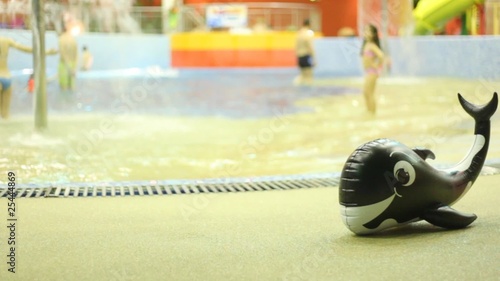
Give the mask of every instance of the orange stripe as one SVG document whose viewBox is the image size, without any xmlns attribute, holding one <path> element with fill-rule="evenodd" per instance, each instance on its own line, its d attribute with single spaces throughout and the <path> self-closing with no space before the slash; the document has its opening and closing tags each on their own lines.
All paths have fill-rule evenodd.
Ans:
<svg viewBox="0 0 500 281">
<path fill-rule="evenodd" d="M 172 50 L 172 66 L 175 67 L 290 67 L 296 65 L 296 58 L 293 50 L 196 50 Z"/>
</svg>

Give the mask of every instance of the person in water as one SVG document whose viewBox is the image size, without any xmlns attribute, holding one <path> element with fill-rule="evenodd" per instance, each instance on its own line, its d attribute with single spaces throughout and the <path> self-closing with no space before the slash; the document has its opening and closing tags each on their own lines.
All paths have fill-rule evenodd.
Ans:
<svg viewBox="0 0 500 281">
<path fill-rule="evenodd" d="M 310 22 L 307 18 L 303 23 L 303 25 L 297 34 L 296 44 L 295 49 L 297 58 L 297 62 L 300 72 L 299 76 L 295 80 L 295 84 L 304 84 L 308 85 L 311 84 L 313 76 L 314 58 L 315 57 L 313 44 L 314 34 L 310 27 Z"/>
<path fill-rule="evenodd" d="M 22 45 L 10 38 L 0 36 L 0 117 L 3 119 L 8 119 L 10 112 L 10 107 L 12 92 L 12 80 L 10 71 L 8 67 L 8 57 L 10 48 L 14 48 L 21 51 L 28 53 L 32 53 L 33 49 L 30 47 Z M 51 49 L 46 52 L 47 55 L 56 54 L 58 50 Z"/>
<path fill-rule="evenodd" d="M 384 53 L 381 48 L 377 28 L 373 25 L 369 24 L 364 31 L 364 38 L 361 49 L 361 54 L 363 67 L 365 75 L 363 93 L 367 109 L 369 113 L 374 115 L 376 112 L 376 106 L 375 89 L 377 80 L 382 70 L 384 59 Z"/>
<path fill-rule="evenodd" d="M 82 51 L 82 59 L 81 63 L 80 70 L 85 71 L 86 71 L 90 70 L 93 64 L 93 57 L 88 48 L 86 47 L 88 46 L 83 46 Z"/>
<path fill-rule="evenodd" d="M 31 94 L 33 93 L 35 89 L 34 74 L 31 74 L 28 81 L 27 86 L 27 92 Z"/>
<path fill-rule="evenodd" d="M 59 86 L 62 91 L 73 91 L 75 87 L 75 82 L 76 72 L 78 61 L 78 48 L 76 40 L 68 28 L 64 27 L 64 32 L 59 37 L 59 41 L 60 57 L 58 69 Z"/>
</svg>

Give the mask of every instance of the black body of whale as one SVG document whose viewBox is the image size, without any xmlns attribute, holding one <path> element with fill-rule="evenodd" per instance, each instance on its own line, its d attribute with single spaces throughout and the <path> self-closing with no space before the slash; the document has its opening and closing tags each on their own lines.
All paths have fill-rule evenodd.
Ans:
<svg viewBox="0 0 500 281">
<path fill-rule="evenodd" d="M 466 157 L 454 167 L 443 170 L 437 169 L 426 162 L 427 158 L 435 159 L 433 152 L 427 149 L 411 149 L 399 142 L 387 139 L 378 139 L 367 143 L 359 147 L 350 155 L 343 168 L 339 188 L 339 199 L 341 216 L 345 225 L 353 232 L 360 235 L 368 234 L 423 219 L 437 226 L 453 229 L 466 227 L 476 219 L 475 214 L 467 214 L 458 212 L 450 207 L 462 197 L 470 188 L 480 173 L 486 158 L 490 137 L 490 119 L 497 109 L 498 101 L 497 92 L 489 103 L 483 106 L 477 106 L 467 102 L 459 93 L 458 98 L 463 108 L 475 121 L 475 141 Z"/>
</svg>

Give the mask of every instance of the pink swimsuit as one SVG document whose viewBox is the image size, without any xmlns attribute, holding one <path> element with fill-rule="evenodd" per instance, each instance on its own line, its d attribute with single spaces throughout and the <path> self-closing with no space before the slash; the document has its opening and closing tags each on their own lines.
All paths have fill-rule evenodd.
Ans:
<svg viewBox="0 0 500 281">
<path fill-rule="evenodd" d="M 365 73 L 367 74 L 371 74 L 380 75 L 382 69 L 381 68 L 369 67 L 365 69 Z"/>
<path fill-rule="evenodd" d="M 381 67 L 377 68 L 373 67 L 366 67 L 365 70 L 366 74 L 371 74 L 380 75 L 382 69 Z M 372 58 L 376 57 L 376 54 L 371 50 L 365 50 L 363 53 L 364 56 Z"/>
<path fill-rule="evenodd" d="M 374 57 L 377 55 L 371 50 L 365 50 L 363 53 L 364 56 L 369 57 Z"/>
</svg>

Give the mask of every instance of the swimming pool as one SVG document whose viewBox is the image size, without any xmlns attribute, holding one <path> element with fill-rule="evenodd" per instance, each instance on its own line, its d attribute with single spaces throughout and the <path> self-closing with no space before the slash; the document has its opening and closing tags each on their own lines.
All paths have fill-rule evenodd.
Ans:
<svg viewBox="0 0 500 281">
<path fill-rule="evenodd" d="M 232 167 L 243 154 L 248 154 L 250 161 L 260 153 L 260 149 L 268 146 L 269 139 L 278 136 L 285 125 L 286 116 L 314 111 L 312 107 L 297 104 L 297 101 L 309 98 L 357 93 L 359 90 L 351 87 L 326 85 L 312 88 L 293 86 L 292 82 L 296 72 L 289 70 L 262 70 L 210 71 L 204 70 L 160 73 L 156 70 L 120 72 L 81 73 L 74 94 L 60 93 L 55 80 L 50 78 L 47 86 L 49 115 L 49 130 L 43 135 L 33 134 L 31 122 L 33 96 L 24 90 L 27 76 L 19 76 L 14 81 L 14 94 L 11 110 L 12 120 L 2 123 L 4 137 L 7 141 L 0 163 L 2 170 L 19 170 L 20 182 L 55 182 L 136 180 L 233 176 L 241 175 Z M 257 138 L 257 145 L 247 141 L 252 136 Z"/>
<path fill-rule="evenodd" d="M 72 94 L 60 93 L 55 76 L 51 76 L 47 87 L 49 111 L 53 113 L 83 113 L 87 112 L 119 114 L 132 112 L 139 114 L 154 114 L 170 116 L 218 116 L 230 118 L 259 118 L 272 116 L 278 108 L 288 113 L 312 110 L 305 107 L 296 106 L 295 101 L 306 98 L 351 93 L 359 93 L 358 89 L 339 86 L 297 87 L 292 84 L 296 71 L 287 69 L 221 70 L 163 71 L 155 68 L 143 70 L 137 69 L 110 71 L 80 72 L 76 91 Z M 15 93 L 11 109 L 15 113 L 32 114 L 31 96 L 21 89 L 25 88 L 27 77 L 20 77 L 14 81 Z"/>
<path fill-rule="evenodd" d="M 0 174 L 12 170 L 17 171 L 19 183 L 60 184 L 75 182 L 97 182 L 254 177 L 322 174 L 339 173 L 349 153 L 363 143 L 379 137 L 393 138 L 410 146 L 424 146 L 432 149 L 437 157 L 435 165 L 446 165 L 458 162 L 472 143 L 473 121 L 460 110 L 456 97 L 457 91 L 477 103 L 488 100 L 491 94 L 487 88 L 478 90 L 479 80 L 440 79 L 436 78 L 409 79 L 381 78 L 378 90 L 380 109 L 376 118 L 365 116 L 360 79 L 327 77 L 317 79 L 312 87 L 295 87 L 292 82 L 297 71 L 284 69 L 255 70 L 188 70 L 159 75 L 146 71 L 123 77 L 118 73 L 88 73 L 78 78 L 78 91 L 69 97 L 60 93 L 54 80 L 48 84 L 49 115 L 49 130 L 42 135 L 33 133 L 32 97 L 23 91 L 24 77 L 16 78 L 11 120 L 1 123 L 2 153 L 0 160 Z M 493 122 L 492 137 L 488 159 L 500 159 L 498 120 Z"/>
</svg>

